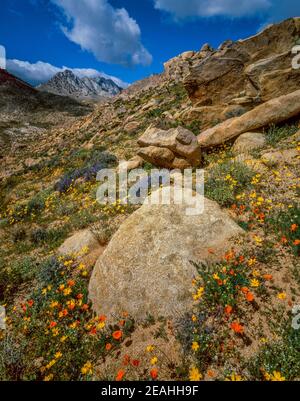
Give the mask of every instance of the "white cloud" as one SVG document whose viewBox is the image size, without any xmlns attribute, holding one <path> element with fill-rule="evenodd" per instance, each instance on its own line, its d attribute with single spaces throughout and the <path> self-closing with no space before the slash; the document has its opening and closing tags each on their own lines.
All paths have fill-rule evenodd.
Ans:
<svg viewBox="0 0 300 401">
<path fill-rule="evenodd" d="M 156 9 L 162 10 L 171 13 L 176 19 L 180 19 L 190 17 L 207 17 L 220 16 L 241 17 L 254 14 L 258 12 L 265 11 L 271 6 L 270 0 L 203 0 L 154 0 Z"/>
<path fill-rule="evenodd" d="M 152 61 L 152 56 L 142 44 L 140 27 L 134 19 L 130 17 L 126 9 L 122 8 L 118 9 L 112 7 L 107 0 L 51 0 L 62 9 L 67 19 L 68 26 L 62 26 L 62 30 L 69 40 L 81 46 L 81 48 L 90 52 L 100 61 L 130 66 L 131 65 L 149 65 Z"/>
<path fill-rule="evenodd" d="M 56 74 L 67 69 L 71 70 L 76 75 L 80 77 L 93 77 L 100 76 L 109 79 L 111 79 L 119 86 L 124 88 L 128 86 L 128 84 L 113 76 L 108 75 L 102 72 L 98 71 L 94 69 L 70 68 L 65 66 L 61 67 L 57 67 L 45 62 L 39 61 L 36 63 L 31 63 L 27 61 L 22 61 L 14 59 L 8 59 L 6 67 L 8 71 L 17 76 L 25 81 L 35 85 L 45 82 L 52 78 Z"/>
<path fill-rule="evenodd" d="M 13 59 L 8 59 L 6 67 L 8 71 L 30 83 L 37 83 L 44 82 L 48 80 L 57 73 L 62 70 L 61 69 L 52 65 L 51 64 L 39 61 L 37 63 L 31 64 L 30 62 Z"/>
</svg>

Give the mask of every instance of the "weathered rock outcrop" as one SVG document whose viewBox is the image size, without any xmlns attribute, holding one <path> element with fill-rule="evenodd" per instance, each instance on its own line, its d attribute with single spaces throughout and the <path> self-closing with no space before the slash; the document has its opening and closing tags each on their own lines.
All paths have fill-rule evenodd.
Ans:
<svg viewBox="0 0 300 401">
<path fill-rule="evenodd" d="M 196 273 L 195 267 L 191 264 L 190 260 L 204 262 L 221 256 L 230 246 L 230 238 L 242 235 L 243 231 L 215 202 L 204 199 L 204 213 L 196 216 L 188 216 L 186 212 L 187 204 L 177 205 L 144 205 L 130 216 L 121 226 L 96 264 L 89 284 L 89 296 L 93 303 L 93 307 L 96 312 L 108 315 L 116 314 L 125 311 L 137 319 L 143 319 L 149 314 L 156 317 L 161 316 L 175 318 L 184 314 L 191 308 L 192 300 L 192 286 L 191 282 Z M 210 248 L 214 249 L 215 255 L 210 254 Z M 169 190 L 165 187 L 161 191 Z"/>
<path fill-rule="evenodd" d="M 198 137 L 198 141 L 201 147 L 205 147 L 216 146 L 236 137 L 241 134 L 250 131 L 256 130 L 272 124 L 276 124 L 287 120 L 300 114 L 300 90 L 296 91 L 271 100 L 261 105 L 239 117 L 233 118 L 203 132 Z"/>
<path fill-rule="evenodd" d="M 172 168 L 185 168 L 193 166 L 198 166 L 201 160 L 200 146 L 199 145 L 196 136 L 190 131 L 182 127 L 173 128 L 168 130 L 164 130 L 150 126 L 140 138 L 139 137 L 138 143 L 141 148 L 138 154 L 146 160 L 159 167 Z"/>
<path fill-rule="evenodd" d="M 222 122 L 230 118 L 239 116 L 245 113 L 251 109 L 247 105 L 243 106 L 239 105 L 231 105 L 224 107 L 224 105 L 218 105 L 214 106 L 188 107 L 179 114 L 178 119 L 190 124 L 194 123 L 196 121 L 201 129 L 203 130 Z"/>
<path fill-rule="evenodd" d="M 237 105 L 239 97 L 242 103 L 246 98 L 248 103 L 254 106 L 257 102 L 266 101 L 298 89 L 300 84 L 300 70 L 292 69 L 292 60 L 294 56 L 291 51 L 300 36 L 300 18 L 291 18 L 279 24 L 271 25 L 260 33 L 245 40 L 240 40 L 236 42 L 229 42 L 219 47 L 220 48 L 203 59 L 194 54 L 194 59 L 198 61 L 190 67 L 190 72 L 186 75 L 184 83 L 191 99 L 195 104 L 202 105 L 228 104 L 234 99 Z"/>
</svg>

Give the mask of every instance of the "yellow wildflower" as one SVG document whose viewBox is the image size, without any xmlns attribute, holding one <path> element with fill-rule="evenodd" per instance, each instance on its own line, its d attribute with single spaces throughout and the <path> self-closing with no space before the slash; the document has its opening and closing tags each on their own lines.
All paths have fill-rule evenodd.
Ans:
<svg viewBox="0 0 300 401">
<path fill-rule="evenodd" d="M 53 374 L 50 374 L 46 376 L 45 377 L 43 381 L 47 381 L 45 382 L 53 380 L 54 376 Z"/>
<path fill-rule="evenodd" d="M 193 366 L 190 370 L 189 375 L 190 381 L 200 381 L 202 379 L 202 375 L 199 371 L 198 368 L 194 367 Z"/>
<path fill-rule="evenodd" d="M 92 374 L 93 372 L 93 370 L 91 362 L 87 361 L 89 362 L 86 362 L 84 366 L 82 367 L 81 372 L 83 375 Z"/>
<path fill-rule="evenodd" d="M 256 279 L 253 279 L 250 281 L 251 287 L 255 287 L 253 288 L 258 287 L 260 286 L 260 282 Z"/>
<path fill-rule="evenodd" d="M 155 365 L 158 361 L 158 359 L 156 356 L 152 358 L 150 362 L 152 364 L 150 365 Z"/>
<path fill-rule="evenodd" d="M 192 345 L 192 350 L 196 352 L 200 347 L 198 342 L 193 342 Z"/>
<path fill-rule="evenodd" d="M 225 381 L 243 381 L 242 377 L 239 375 L 237 375 L 233 373 L 234 374 L 231 374 L 230 378 L 226 378 Z"/>
</svg>

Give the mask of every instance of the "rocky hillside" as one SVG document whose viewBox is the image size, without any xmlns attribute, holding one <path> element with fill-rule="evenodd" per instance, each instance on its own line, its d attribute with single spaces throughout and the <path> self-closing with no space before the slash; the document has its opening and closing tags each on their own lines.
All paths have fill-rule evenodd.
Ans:
<svg viewBox="0 0 300 401">
<path fill-rule="evenodd" d="M 8 149 L 13 152 L 15 148 L 22 147 L 26 141 L 31 145 L 33 141 L 37 140 L 42 132 L 47 132 L 48 128 L 70 122 L 91 112 L 93 107 L 82 104 L 75 100 L 69 98 L 37 91 L 37 90 L 28 84 L 4 70 L 0 68 L 0 157 L 7 153 Z"/>
<path fill-rule="evenodd" d="M 6 305 L 7 330 L 0 332 L 0 378 L 13 380 L 165 380 L 232 380 L 279 381 L 300 379 L 299 321 L 295 307 L 300 304 L 299 258 L 300 254 L 300 217 L 299 194 L 300 109 L 299 70 L 291 69 L 291 49 L 300 37 L 300 18 L 294 18 L 269 27 L 258 35 L 242 41 L 223 43 L 217 51 L 206 45 L 198 52 L 188 51 L 166 63 L 164 72 L 136 83 L 115 97 L 97 105 L 91 113 L 67 124 L 42 131 L 25 144 L 20 140 L 2 156 L 1 170 L 0 249 L 0 301 Z M 186 204 L 127 206 L 118 201 L 110 205 L 101 205 L 96 202 L 97 172 L 105 167 L 122 168 L 142 167 L 146 173 L 153 167 L 178 168 L 205 168 L 204 213 L 193 217 L 186 214 Z M 177 190 L 173 181 L 158 191 Z"/>
<path fill-rule="evenodd" d="M 98 100 L 116 95 L 120 93 L 122 89 L 113 81 L 100 76 L 92 78 L 86 77 L 81 78 L 77 76 L 71 70 L 67 70 L 58 73 L 47 82 L 36 87 L 41 91 L 49 92 L 58 95 L 65 96 L 69 96 L 73 98 L 84 100 Z"/>
</svg>

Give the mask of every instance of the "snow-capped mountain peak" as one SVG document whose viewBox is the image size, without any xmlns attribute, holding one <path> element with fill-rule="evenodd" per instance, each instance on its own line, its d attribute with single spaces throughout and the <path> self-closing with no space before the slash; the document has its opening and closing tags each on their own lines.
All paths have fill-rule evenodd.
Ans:
<svg viewBox="0 0 300 401">
<path fill-rule="evenodd" d="M 59 72 L 55 75 L 47 82 L 38 86 L 37 89 L 59 95 L 68 96 L 80 99 L 91 99 L 95 100 L 106 97 L 110 97 L 118 94 L 121 92 L 122 88 L 115 83 L 112 79 L 103 77 L 100 74 L 93 77 L 85 76 L 79 76 L 67 68 L 66 70 Z"/>
</svg>

